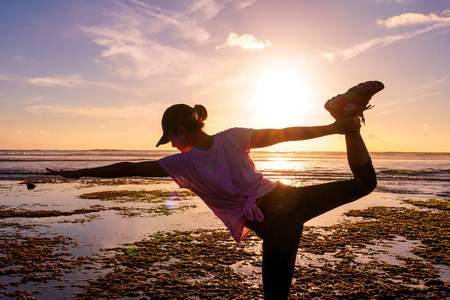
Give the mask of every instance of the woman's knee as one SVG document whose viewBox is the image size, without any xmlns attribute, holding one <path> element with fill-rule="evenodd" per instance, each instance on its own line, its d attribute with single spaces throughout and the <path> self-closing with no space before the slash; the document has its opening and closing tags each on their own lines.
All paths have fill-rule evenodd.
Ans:
<svg viewBox="0 0 450 300">
<path fill-rule="evenodd" d="M 353 167 L 352 170 L 353 173 L 355 178 L 359 181 L 363 188 L 366 195 L 371 193 L 376 187 L 377 185 L 377 178 L 375 170 L 372 164 L 371 160 L 369 160 L 365 165 L 358 167 Z"/>
<path fill-rule="evenodd" d="M 362 180 L 360 177 L 359 179 L 362 183 L 365 195 L 367 195 L 374 191 L 377 185 L 377 178 L 375 174 L 373 176 L 367 177 Z"/>
</svg>

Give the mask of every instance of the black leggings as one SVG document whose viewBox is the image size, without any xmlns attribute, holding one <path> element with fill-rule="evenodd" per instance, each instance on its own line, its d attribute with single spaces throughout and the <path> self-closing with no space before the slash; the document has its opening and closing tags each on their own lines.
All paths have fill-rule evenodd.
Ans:
<svg viewBox="0 0 450 300">
<path fill-rule="evenodd" d="M 265 299 L 287 299 L 292 279 L 296 257 L 304 223 L 315 217 L 342 205 L 352 202 L 372 192 L 377 184 L 375 171 L 370 160 L 361 167 L 350 167 L 354 176 L 353 179 L 305 187 L 292 187 L 280 183 L 274 190 L 262 197 L 259 207 L 264 215 L 264 222 L 251 221 L 247 226 L 263 239 L 262 272 Z"/>
</svg>

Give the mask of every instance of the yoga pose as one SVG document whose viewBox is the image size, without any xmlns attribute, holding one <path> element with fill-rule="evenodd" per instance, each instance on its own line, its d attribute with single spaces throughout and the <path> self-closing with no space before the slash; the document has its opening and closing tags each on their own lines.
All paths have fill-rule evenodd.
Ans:
<svg viewBox="0 0 450 300">
<path fill-rule="evenodd" d="M 322 126 L 256 130 L 244 128 L 234 128 L 212 135 L 207 134 L 202 128 L 207 117 L 207 110 L 201 105 L 190 106 L 183 104 L 176 104 L 166 110 L 162 119 L 163 134 L 156 146 L 171 142 L 173 147 L 178 149 L 182 152 L 158 160 L 135 163 L 124 162 L 101 167 L 68 171 L 58 171 L 47 169 L 46 174 L 74 178 L 85 176 L 110 178 L 131 176 L 162 177 L 170 176 L 180 187 L 189 189 L 198 195 L 224 223 L 236 241 L 240 242 L 251 229 L 263 240 L 262 265 L 263 286 L 265 299 L 287 299 L 294 271 L 296 257 L 304 222 L 339 206 L 356 200 L 372 192 L 376 185 L 376 177 L 369 154 L 360 133 L 360 118 L 363 118 L 363 111 L 369 108 L 368 102 L 373 95 L 384 88 L 383 83 L 376 81 L 368 81 L 360 84 L 326 102 L 325 107 L 336 119 L 334 123 Z M 294 187 L 265 179 L 261 173 L 257 172 L 249 156 L 250 149 L 265 147 L 283 142 L 312 139 L 333 134 L 345 134 L 348 162 L 353 175 L 353 179 L 305 187 Z"/>
</svg>

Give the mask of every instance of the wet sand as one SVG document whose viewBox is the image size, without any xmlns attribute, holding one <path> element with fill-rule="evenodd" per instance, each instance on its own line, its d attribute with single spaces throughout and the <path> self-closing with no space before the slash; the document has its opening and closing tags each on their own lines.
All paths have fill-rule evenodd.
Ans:
<svg viewBox="0 0 450 300">
<path fill-rule="evenodd" d="M 29 190 L 25 184 L 14 181 L 1 181 L 0 186 L 0 218 L 2 246 L 0 256 L 0 294 L 14 298 L 63 299 L 81 298 L 88 299 L 129 297 L 143 299 L 181 299 L 186 298 L 255 299 L 262 298 L 260 271 L 260 240 L 252 234 L 237 246 L 223 225 L 197 196 L 178 190 L 174 183 L 166 181 L 136 180 L 86 180 L 35 182 L 36 188 Z M 448 200 L 438 199 L 441 206 L 428 202 L 425 207 L 403 201 L 409 199 L 426 201 L 425 197 L 374 192 L 369 196 L 320 216 L 308 222 L 299 252 L 292 294 L 292 298 L 349 299 L 373 298 L 377 295 L 401 299 L 411 297 L 410 291 L 423 298 L 450 297 L 449 282 L 450 278 L 448 249 L 449 235 L 442 230 L 438 242 L 432 232 L 420 227 L 420 220 L 428 220 L 435 232 L 440 232 L 439 226 L 448 226 Z M 366 208 L 379 206 L 383 207 L 374 211 Z"/>
</svg>

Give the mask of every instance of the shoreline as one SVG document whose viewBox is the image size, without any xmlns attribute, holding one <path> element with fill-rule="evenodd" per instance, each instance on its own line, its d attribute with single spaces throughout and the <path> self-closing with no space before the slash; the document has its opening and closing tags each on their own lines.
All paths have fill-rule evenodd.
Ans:
<svg viewBox="0 0 450 300">
<path fill-rule="evenodd" d="M 166 198 L 174 197 L 170 204 L 164 201 L 149 203 L 149 195 L 144 195 L 146 200 L 131 200 L 135 196 L 140 196 L 139 191 L 151 191 L 178 190 L 176 184 L 160 181 L 138 180 L 93 180 L 87 179 L 58 183 L 39 183 L 34 190 L 27 190 L 26 186 L 15 181 L 1 181 L 0 186 L 0 206 L 2 211 L 13 210 L 26 211 L 49 211 L 54 210 L 70 212 L 95 206 L 103 208 L 98 211 L 89 213 L 76 213 L 72 215 L 36 218 L 0 218 L 2 237 L 25 236 L 63 238 L 68 239 L 53 248 L 55 252 L 66 251 L 72 253 L 68 257 L 80 270 L 76 272 L 69 272 L 58 280 L 48 278 L 44 285 L 55 286 L 45 288 L 41 285 L 15 283 L 18 278 L 2 275 L 0 293 L 8 294 L 18 290 L 41 291 L 34 297 L 54 297 L 53 293 L 70 298 L 81 291 L 87 292 L 89 287 L 80 288 L 80 280 L 86 284 L 87 279 L 97 278 L 96 283 L 102 285 L 101 276 L 108 274 L 107 270 L 101 268 L 98 261 L 107 249 L 116 249 L 108 255 L 117 255 L 128 249 L 141 249 L 138 244 L 162 231 L 176 238 L 176 233 L 191 232 L 201 236 L 209 232 L 219 236 L 227 246 L 238 250 L 245 246 L 242 253 L 253 253 L 248 260 L 236 261 L 231 264 L 231 269 L 243 276 L 243 281 L 248 283 L 245 290 L 252 291 L 254 298 L 259 297 L 261 283 L 258 264 L 260 241 L 251 235 L 242 245 L 235 244 L 222 224 L 197 196 L 188 195 L 181 201 L 175 198 L 184 196 L 179 193 Z M 351 220 L 351 223 L 361 221 L 361 217 L 342 215 L 350 210 L 362 210 L 373 206 L 394 207 L 409 209 L 414 205 L 399 201 L 401 197 L 422 200 L 428 199 L 427 195 L 405 195 L 374 192 L 368 196 L 327 213 L 307 222 L 305 236 L 323 227 L 332 228 Z M 393 249 L 381 244 L 370 250 L 371 246 L 364 250 L 373 254 L 352 254 L 357 257 L 355 263 L 377 255 L 380 260 L 389 258 L 392 262 L 396 255 L 404 255 L 417 246 L 414 241 L 394 240 L 387 243 Z M 334 257 L 333 251 L 325 254 L 311 253 L 300 248 L 297 265 L 300 271 L 305 268 L 310 269 L 310 264 L 326 261 L 338 264 L 346 259 Z M 121 192 L 120 197 L 113 199 L 81 199 L 79 195 L 94 194 L 103 191 Z M 149 208 L 162 205 L 172 205 L 171 214 L 153 215 L 154 211 Z M 443 266 L 443 281 L 446 286 L 450 279 L 449 267 Z M 400 252 L 392 256 L 379 254 L 385 251 Z M 178 210 L 181 205 L 193 205 L 183 210 Z M 146 292 L 139 292 L 135 297 L 146 296 Z M 302 281 L 297 277 L 294 287 L 298 284 Z M 230 280 L 235 280 L 236 275 L 230 274 Z M 85 262 L 79 257 L 87 257 Z M 5 250 L 0 257 L 5 257 Z M 173 261 L 169 265 L 179 263 Z"/>
</svg>

